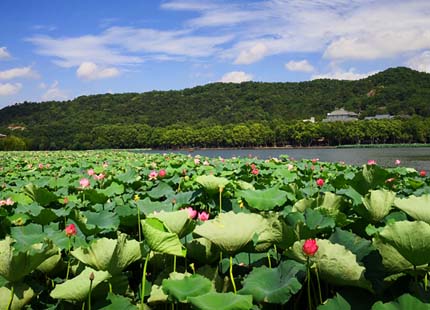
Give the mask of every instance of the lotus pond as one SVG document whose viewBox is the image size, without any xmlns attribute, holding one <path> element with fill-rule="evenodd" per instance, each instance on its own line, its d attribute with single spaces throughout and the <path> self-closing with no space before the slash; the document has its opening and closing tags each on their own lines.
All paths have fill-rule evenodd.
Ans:
<svg viewBox="0 0 430 310">
<path fill-rule="evenodd" d="M 2 152 L 0 163 L 0 309 L 343 309 L 430 309 L 430 289 L 428 285 L 430 254 L 430 179 L 425 172 L 405 167 L 383 168 L 373 161 L 361 166 L 322 162 L 317 159 L 294 161 L 285 156 L 264 160 L 253 158 L 214 159 L 173 154 L 137 154 L 126 152 L 91 151 L 87 152 Z"/>
</svg>

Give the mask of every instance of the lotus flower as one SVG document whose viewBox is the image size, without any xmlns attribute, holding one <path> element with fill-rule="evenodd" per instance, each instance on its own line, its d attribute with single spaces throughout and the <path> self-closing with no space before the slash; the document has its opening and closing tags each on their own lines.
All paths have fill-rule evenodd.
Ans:
<svg viewBox="0 0 430 310">
<path fill-rule="evenodd" d="M 372 160 L 368 160 L 367 164 L 370 165 L 376 165 L 376 161 L 371 159 Z"/>
<path fill-rule="evenodd" d="M 85 188 L 90 186 L 90 181 L 86 178 L 82 178 L 79 182 L 82 188 Z"/>
<path fill-rule="evenodd" d="M 419 174 L 421 177 L 425 177 L 426 175 L 426 171 L 425 170 L 421 170 L 419 173 Z"/>
<path fill-rule="evenodd" d="M 149 180 L 156 180 L 158 176 L 158 173 L 154 170 L 152 171 L 151 171 L 148 177 L 149 177 Z"/>
<path fill-rule="evenodd" d="M 161 178 L 165 177 L 167 173 L 166 170 L 162 169 L 158 172 L 158 176 Z"/>
<path fill-rule="evenodd" d="M 308 256 L 314 256 L 318 249 L 318 246 L 315 239 L 307 239 L 304 244 L 302 249 L 303 249 L 304 254 Z"/>
<path fill-rule="evenodd" d="M 198 219 L 201 221 L 207 221 L 209 218 L 209 214 L 207 212 L 203 211 L 200 213 L 199 211 L 198 215 Z"/>
<path fill-rule="evenodd" d="M 70 224 L 65 228 L 65 232 L 68 237 L 69 237 L 73 236 L 77 234 L 76 226 L 74 224 Z"/>
<path fill-rule="evenodd" d="M 316 180 L 316 184 L 320 187 L 322 187 L 323 186 L 325 182 L 324 179 L 320 178 Z"/>
<path fill-rule="evenodd" d="M 95 173 L 94 169 L 89 169 L 88 171 L 87 169 L 87 173 L 89 176 L 93 176 Z"/>
<path fill-rule="evenodd" d="M 194 219 L 197 215 L 197 210 L 195 210 L 191 207 L 189 207 L 185 209 L 188 211 L 189 218 Z"/>
</svg>

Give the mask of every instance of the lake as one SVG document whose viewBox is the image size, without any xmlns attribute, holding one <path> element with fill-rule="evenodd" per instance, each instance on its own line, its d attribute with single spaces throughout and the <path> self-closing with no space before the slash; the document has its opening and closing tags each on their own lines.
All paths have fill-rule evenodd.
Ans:
<svg viewBox="0 0 430 310">
<path fill-rule="evenodd" d="M 343 161 L 348 164 L 361 165 L 366 163 L 370 159 L 376 160 L 377 164 L 386 167 L 393 167 L 396 159 L 401 160 L 401 165 L 414 168 L 418 170 L 423 170 L 430 171 L 430 147 L 385 147 L 383 148 L 282 148 L 236 149 L 197 149 L 191 152 L 186 150 L 157 150 L 143 151 L 146 153 L 177 153 L 206 156 L 211 158 L 220 157 L 226 158 L 237 157 L 245 157 L 250 156 L 265 159 L 282 155 L 287 155 L 291 158 L 298 159 L 306 159 L 319 158 L 320 161 L 335 162 Z"/>
</svg>

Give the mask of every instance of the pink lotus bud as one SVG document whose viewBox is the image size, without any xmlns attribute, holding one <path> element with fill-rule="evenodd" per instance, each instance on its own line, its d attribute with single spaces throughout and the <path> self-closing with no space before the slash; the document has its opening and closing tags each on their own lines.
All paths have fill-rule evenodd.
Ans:
<svg viewBox="0 0 430 310">
<path fill-rule="evenodd" d="M 304 244 L 302 249 L 305 255 L 310 256 L 314 256 L 318 249 L 318 246 L 315 239 L 307 239 Z"/>
<path fill-rule="evenodd" d="M 320 178 L 316 180 L 316 182 L 317 186 L 322 187 L 323 186 L 325 182 L 324 179 Z"/>
<path fill-rule="evenodd" d="M 94 169 L 89 169 L 88 171 L 87 169 L 87 173 L 89 176 L 93 176 L 95 173 Z"/>
<path fill-rule="evenodd" d="M 400 165 L 401 163 L 402 162 L 398 159 L 395 160 L 395 165 Z"/>
<path fill-rule="evenodd" d="M 367 164 L 370 165 L 376 165 L 376 161 L 371 159 L 372 160 L 368 160 Z"/>
<path fill-rule="evenodd" d="M 73 236 L 77 234 L 76 226 L 74 224 L 70 224 L 65 228 L 65 232 L 68 237 L 69 237 Z"/>
<path fill-rule="evenodd" d="M 197 215 L 197 211 L 192 208 L 193 207 L 189 207 L 185 209 L 189 212 L 188 213 L 189 218 L 194 219 Z"/>
<path fill-rule="evenodd" d="M 166 170 L 162 169 L 158 172 L 158 176 L 161 178 L 165 177 L 167 173 Z"/>
<path fill-rule="evenodd" d="M 200 213 L 198 213 L 198 219 L 201 221 L 207 221 L 209 218 L 209 214 L 207 212 L 203 211 Z"/>
<path fill-rule="evenodd" d="M 425 170 L 421 170 L 419 173 L 419 174 L 421 177 L 425 177 L 426 175 L 426 171 Z"/>
</svg>

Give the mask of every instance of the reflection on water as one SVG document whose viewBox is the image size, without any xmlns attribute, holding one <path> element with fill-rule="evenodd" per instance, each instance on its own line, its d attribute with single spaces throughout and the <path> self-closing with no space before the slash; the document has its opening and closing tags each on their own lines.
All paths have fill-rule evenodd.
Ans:
<svg viewBox="0 0 430 310">
<path fill-rule="evenodd" d="M 291 158 L 298 159 L 307 159 L 318 158 L 322 161 L 335 162 L 343 161 L 348 164 L 361 165 L 366 163 L 370 159 L 376 160 L 379 165 L 387 167 L 393 167 L 396 159 L 401 160 L 401 165 L 414 168 L 418 170 L 430 170 L 430 147 L 402 147 L 400 148 L 347 148 L 343 149 L 329 148 L 316 149 L 314 148 L 278 148 L 256 149 L 197 149 L 191 152 L 184 150 L 177 151 L 163 150 L 159 150 L 143 151 L 146 153 L 177 153 L 215 157 L 231 158 L 232 157 L 245 157 L 250 156 L 265 159 L 282 155 L 287 155 Z"/>
</svg>

